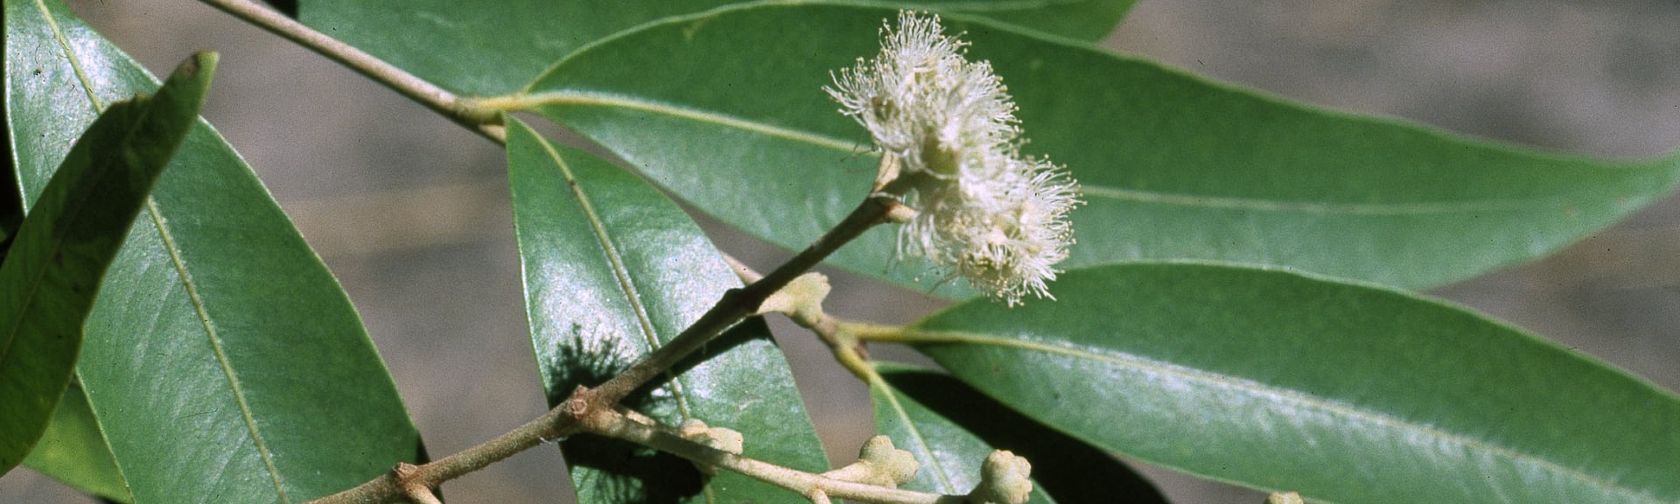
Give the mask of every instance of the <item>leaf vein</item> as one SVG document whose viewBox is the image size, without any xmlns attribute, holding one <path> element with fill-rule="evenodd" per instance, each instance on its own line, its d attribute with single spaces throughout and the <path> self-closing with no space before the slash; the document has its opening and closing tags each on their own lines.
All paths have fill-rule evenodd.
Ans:
<svg viewBox="0 0 1680 504">
<path fill-rule="evenodd" d="M 961 491 L 955 487 L 939 457 L 934 456 L 932 445 L 927 441 L 913 421 L 909 417 L 907 412 L 897 398 L 897 390 L 888 385 L 876 374 L 872 374 L 869 381 L 872 387 L 877 388 L 885 397 L 912 437 L 914 442 L 917 443 L 934 468 L 943 487 L 942 492 L 949 494 L 955 494 Z"/>
<path fill-rule="evenodd" d="M 1558 197 L 1540 197 L 1532 198 L 1371 203 L 1305 201 L 1184 194 L 1130 189 L 1108 185 L 1081 184 L 1084 197 L 1167 205 L 1269 212 L 1385 216 L 1420 215 L 1489 212 L 1513 212 L 1566 207 L 1568 202 Z M 512 101 L 523 107 L 557 106 L 596 107 L 643 112 L 721 126 L 852 154 L 866 152 L 866 146 L 855 142 L 733 115 L 638 98 L 597 92 L 554 91 L 521 96 Z"/>
<path fill-rule="evenodd" d="M 271 452 L 256 422 L 242 385 L 225 352 L 221 337 L 208 312 L 207 307 L 199 293 L 196 283 L 189 272 L 179 249 L 155 201 L 149 195 L 146 204 L 150 219 L 159 233 L 163 247 L 168 254 L 180 280 L 188 295 L 197 317 L 203 327 L 217 363 L 226 379 L 250 436 L 277 492 L 280 502 L 287 504 L 291 502 L 283 483 L 283 478 L 275 463 Z"/>
<path fill-rule="evenodd" d="M 250 410 L 249 405 L 239 381 L 226 356 L 219 336 L 169 230 L 165 224 L 154 199 L 148 196 L 146 202 L 146 208 L 150 218 L 159 233 L 161 240 L 205 330 L 218 363 L 226 378 L 254 443 L 274 485 L 280 502 L 289 504 L 290 500 L 284 488 L 283 479 L 272 459 L 271 454 Z M 63 51 L 96 113 L 102 113 L 106 107 L 98 97 L 91 81 L 86 74 L 79 59 L 53 14 L 43 0 L 35 0 L 36 7 L 50 27 L 57 42 Z M 121 464 L 117 465 L 121 473 Z"/>
<path fill-rule="evenodd" d="M 34 3 L 51 30 L 55 40 L 61 47 L 74 73 L 82 85 L 83 89 L 96 113 L 103 112 L 105 105 L 97 95 L 90 79 L 83 68 L 79 59 L 70 44 L 66 35 L 54 16 L 46 5 L 44 0 L 35 0 Z"/>
<path fill-rule="evenodd" d="M 1617 485 L 1606 479 L 1521 451 L 1492 444 L 1487 441 L 1413 422 L 1381 412 L 1364 410 L 1293 390 L 1275 387 L 1245 379 L 1221 375 L 1130 354 L 1116 355 L 1049 343 L 960 331 L 933 331 L 907 330 L 902 337 L 889 337 L 880 340 L 922 344 L 957 343 L 1010 348 L 1098 361 L 1156 376 L 1171 376 L 1216 387 L 1270 397 L 1280 402 L 1294 403 L 1303 408 L 1317 410 L 1372 424 L 1381 425 L 1439 441 L 1502 456 L 1512 461 L 1530 465 L 1548 472 L 1577 480 L 1609 492 L 1633 497 L 1642 502 L 1665 502 L 1646 492 Z"/>
<path fill-rule="evenodd" d="M 652 321 L 619 251 L 613 241 L 591 200 L 568 165 L 548 141 L 539 137 L 538 141 L 567 181 L 570 191 L 574 194 L 590 225 L 593 233 L 607 260 L 615 280 L 635 315 L 644 340 L 650 353 L 662 346 Z M 673 379 L 668 383 L 682 415 L 686 419 L 692 417 L 686 396 L 677 380 Z"/>
</svg>

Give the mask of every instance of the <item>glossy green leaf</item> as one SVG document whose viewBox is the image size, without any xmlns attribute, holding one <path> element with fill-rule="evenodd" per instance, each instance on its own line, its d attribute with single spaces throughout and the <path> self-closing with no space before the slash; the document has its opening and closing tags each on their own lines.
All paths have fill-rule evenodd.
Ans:
<svg viewBox="0 0 1680 504">
<path fill-rule="evenodd" d="M 208 124 L 199 121 L 187 136 L 109 270 L 88 321 L 77 376 L 136 502 L 298 502 L 351 486 L 416 458 L 419 440 L 390 379 L 348 299 L 247 166 Z M 7 115 L 15 164 L 27 209 L 34 210 L 44 185 L 77 137 L 105 105 L 156 87 L 155 79 L 54 0 L 5 0 Z"/>
<path fill-rule="evenodd" d="M 1394 502 L 1651 503 L 1680 501 L 1680 397 L 1594 360 L 1459 308 L 1396 291 L 1281 272 L 1196 264 L 1137 264 L 1069 271 L 1052 289 L 1058 300 L 1034 302 L 1012 309 L 983 299 L 963 304 L 920 323 L 921 336 L 945 341 L 918 347 L 958 377 L 1026 415 L 1096 445 L 1197 474 L 1268 490 L 1292 490 L 1318 502 Z"/>
<path fill-rule="evenodd" d="M 948 31 L 972 41 L 970 57 L 991 61 L 1019 104 L 1028 150 L 1067 165 L 1082 184 L 1088 204 L 1073 213 L 1078 241 L 1064 267 L 1183 258 L 1270 265 L 1407 287 L 1434 286 L 1546 254 L 1658 198 L 1675 183 L 1680 157 L 1621 163 L 1534 152 L 1461 138 L 1411 124 L 1324 111 L 1217 84 L 1158 65 L 977 21 L 948 18 Z M 540 113 L 580 131 L 636 165 L 646 176 L 710 214 L 782 246 L 800 248 L 843 217 L 867 191 L 876 165 L 865 130 L 840 114 L 822 90 L 833 71 L 878 51 L 877 28 L 892 10 L 854 7 L 776 4 L 716 11 L 648 26 L 571 54 L 527 89 L 526 103 L 541 104 Z M 888 267 L 894 243 L 892 231 L 883 228 L 840 251 L 832 261 L 849 269 L 909 283 L 923 267 Z M 961 290 L 942 289 L 939 294 L 961 298 Z M 646 68 L 623 62 L 660 61 Z M 723 60 L 714 54 L 749 55 Z"/>
<path fill-rule="evenodd" d="M 506 1 L 405 0 L 399 9 L 382 0 L 302 0 L 298 6 L 301 21 L 443 87 L 466 94 L 497 95 L 516 91 L 558 59 L 594 41 L 650 21 L 746 2 L 739 0 L 621 0 L 612 2 L 535 0 Z M 910 1 L 858 0 L 851 2 L 872 5 L 920 7 L 952 12 L 965 12 L 1077 39 L 1096 40 L 1106 36 L 1125 13 L 1134 0 L 1008 0 L 998 1 L 938 0 Z M 645 60 L 623 62 L 626 67 L 656 67 L 664 62 Z"/>
<path fill-rule="evenodd" d="M 69 383 L 83 339 L 82 327 L 99 291 L 102 278 L 155 183 L 195 121 L 209 87 L 217 58 L 211 52 L 187 60 L 156 96 L 137 98 L 110 106 L 73 145 L 25 219 L 0 271 L 0 404 L 8 404 L 9 413 L 0 417 L 0 475 L 19 464 L 43 433 Z"/>
<path fill-rule="evenodd" d="M 538 365 L 552 404 L 560 401 L 578 385 L 593 386 L 605 380 L 672 338 L 706 311 L 726 290 L 741 286 L 713 246 L 683 211 L 638 177 L 580 151 L 557 147 L 515 119 L 509 121 L 508 161 L 516 228 L 524 273 L 528 318 Z M 745 455 L 805 470 L 822 471 L 827 463 L 784 359 L 762 321 L 753 318 L 708 345 L 702 362 L 681 366 L 675 379 L 646 389 L 626 400 L 628 405 L 671 426 L 690 418 L 747 433 Z M 798 496 L 732 472 L 705 480 L 687 461 L 602 438 L 579 436 L 562 443 L 581 502 L 781 502 Z"/>
<path fill-rule="evenodd" d="M 877 432 L 891 437 L 899 448 L 911 451 L 922 465 L 915 478 L 903 488 L 957 495 L 968 493 L 979 483 L 980 464 L 992 449 L 1005 449 L 1027 458 L 1033 466 L 1034 491 L 1030 502 L 1106 502 L 1135 504 L 1168 502 L 1151 483 L 1106 452 L 1029 419 L 947 375 L 902 364 L 876 362 L 876 366 L 888 384 L 886 389 L 871 388 Z"/>
<path fill-rule="evenodd" d="M 59 403 L 46 432 L 25 459 L 22 465 L 50 475 L 74 488 L 105 499 L 121 502 L 133 502 L 125 482 L 115 464 L 84 393 L 78 384 L 72 383 Z"/>
</svg>

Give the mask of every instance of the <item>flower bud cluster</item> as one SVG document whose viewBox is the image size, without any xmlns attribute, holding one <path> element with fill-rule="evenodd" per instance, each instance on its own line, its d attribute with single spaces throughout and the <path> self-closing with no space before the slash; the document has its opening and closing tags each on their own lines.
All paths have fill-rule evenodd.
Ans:
<svg viewBox="0 0 1680 504">
<path fill-rule="evenodd" d="M 970 284 L 1014 306 L 1027 294 L 1050 298 L 1046 284 L 1057 276 L 1053 265 L 1066 258 L 1073 240 L 1068 215 L 1080 202 L 1078 184 L 1060 167 L 1044 159 L 1023 156 L 1015 103 L 988 62 L 968 62 L 963 41 L 944 35 L 939 17 L 900 12 L 897 28 L 884 27 L 881 53 L 840 72 L 827 92 L 841 105 L 841 111 L 866 127 L 877 147 L 895 163 L 909 190 L 906 203 L 918 210 L 899 234 L 899 254 L 924 257 L 952 275 L 966 278 Z"/>
<path fill-rule="evenodd" d="M 984 504 L 1024 504 L 1029 498 L 1034 486 L 1031 480 L 1031 465 L 1028 460 L 1006 450 L 993 450 L 982 463 L 981 482 L 969 495 L 969 502 Z"/>
</svg>

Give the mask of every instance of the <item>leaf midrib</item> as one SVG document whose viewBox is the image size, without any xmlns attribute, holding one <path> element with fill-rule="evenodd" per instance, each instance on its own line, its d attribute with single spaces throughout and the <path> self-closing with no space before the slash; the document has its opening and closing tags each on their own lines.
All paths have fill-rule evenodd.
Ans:
<svg viewBox="0 0 1680 504">
<path fill-rule="evenodd" d="M 887 383 L 877 373 L 870 376 L 869 381 L 871 386 L 884 395 L 901 421 L 912 437 L 914 442 L 918 444 L 929 458 L 935 470 L 944 492 L 953 493 L 960 492 L 951 481 L 947 471 L 940 458 L 934 455 L 934 449 L 921 433 L 920 429 L 909 417 L 907 412 L 897 398 L 898 390 Z"/>
<path fill-rule="evenodd" d="M 1004 12 L 1018 10 L 1038 9 L 1053 6 L 1068 6 L 1092 3 L 1092 0 L 1022 0 L 1006 1 L 978 1 L 946 2 L 922 4 L 925 8 L 937 8 L 942 11 L 962 13 L 987 12 Z M 861 3 L 860 5 L 872 7 L 880 7 L 890 5 L 898 5 L 902 3 L 883 2 L 879 3 Z"/>
<path fill-rule="evenodd" d="M 286 504 L 291 502 L 283 484 L 283 477 L 279 471 L 252 414 L 250 406 L 235 372 L 222 347 L 221 340 L 182 256 L 160 213 L 155 199 L 148 195 L 146 201 L 146 208 L 183 286 L 188 294 L 196 315 L 204 329 L 217 361 L 240 410 L 248 432 L 254 444 L 276 490 L 278 499 Z M 87 96 L 96 113 L 103 113 L 105 106 L 98 97 L 81 64 L 80 59 L 69 43 L 66 35 L 44 0 L 34 0 L 37 9 L 48 24 L 67 60 L 78 77 Z M 117 469 L 122 472 L 120 462 Z"/>
<path fill-rule="evenodd" d="M 662 345 L 652 321 L 619 251 L 588 195 L 569 166 L 546 139 L 537 138 L 550 159 L 561 172 L 584 214 L 613 274 L 615 282 L 635 315 L 644 342 L 651 353 Z M 673 379 L 670 384 L 684 419 L 691 418 L 686 398 Z"/>
<path fill-rule="evenodd" d="M 1507 460 L 1579 481 L 1606 492 L 1628 496 L 1643 502 L 1657 503 L 1668 502 L 1642 491 L 1617 485 L 1598 477 L 1533 454 L 1495 444 L 1491 442 L 1409 421 L 1384 412 L 1360 409 L 1355 406 L 1327 400 L 1291 389 L 1275 387 L 1243 378 L 1218 374 L 1126 353 L 1113 354 L 1018 338 L 1005 338 L 987 334 L 959 331 L 906 330 L 903 334 L 907 338 L 892 338 L 893 341 L 915 344 L 964 344 L 999 347 L 1053 354 L 1102 362 L 1148 375 L 1165 375 L 1251 395 L 1269 397 L 1276 403 L 1295 403 L 1306 409 L 1315 409 L 1324 413 L 1370 424 L 1381 425 L 1445 443 L 1502 456 Z"/>
<path fill-rule="evenodd" d="M 616 282 L 635 315 L 649 354 L 662 346 L 647 310 L 615 244 L 590 199 L 568 165 L 550 143 L 539 135 L 536 139 L 562 174 L 584 213 L 613 273 Z M 685 420 L 693 418 L 686 392 L 677 378 L 669 373 L 665 374 L 672 378 L 666 384 L 677 404 L 680 413 Z M 717 499 L 710 485 L 703 485 L 702 491 L 708 504 L 714 503 Z"/>
<path fill-rule="evenodd" d="M 1404 216 L 1497 212 L 1521 212 L 1566 207 L 1570 201 L 1567 195 L 1528 198 L 1376 203 L 1330 202 L 1201 195 L 1131 189 L 1113 186 L 1081 183 L 1083 197 L 1123 202 L 1251 211 L 1329 215 Z M 805 144 L 849 154 L 879 155 L 865 145 L 824 135 L 709 110 L 704 110 L 636 97 L 605 93 L 573 91 L 553 91 L 519 96 L 518 102 L 526 106 L 591 107 L 643 112 L 716 125 Z"/>
<path fill-rule="evenodd" d="M 283 484 L 283 477 L 275 464 L 272 454 L 258 426 L 240 380 L 225 352 L 221 338 L 203 300 L 199 294 L 196 282 L 188 270 L 180 250 L 176 244 L 155 201 L 148 196 L 147 203 L 148 213 L 155 227 L 177 273 L 208 339 L 217 362 L 226 380 L 261 459 L 270 475 L 281 503 L 291 503 Z"/>
<path fill-rule="evenodd" d="M 24 325 L 28 315 L 39 299 L 38 295 L 53 267 L 41 267 L 36 269 L 35 274 L 26 281 L 28 287 L 16 315 L 9 319 L 13 322 L 7 330 L 7 336 L 0 348 L 0 369 L 6 369 L 6 365 L 14 355 L 11 351 L 18 340 L 18 333 Z M 69 212 L 60 220 L 71 228 L 78 222 L 78 218 L 85 209 L 87 201 L 92 198 L 93 194 L 80 194 L 75 201 L 66 202 L 63 208 Z M 121 145 L 130 143 L 137 131 L 133 126 L 143 124 L 151 116 L 152 108 L 148 107 L 130 121 L 128 130 L 124 134 Z M 56 257 L 63 248 L 68 237 L 63 233 L 52 236 L 45 257 L 49 258 Z M 92 177 L 93 181 L 84 185 L 91 187 L 97 185 L 98 181 L 112 174 L 113 170 L 88 170 L 85 176 Z"/>
</svg>

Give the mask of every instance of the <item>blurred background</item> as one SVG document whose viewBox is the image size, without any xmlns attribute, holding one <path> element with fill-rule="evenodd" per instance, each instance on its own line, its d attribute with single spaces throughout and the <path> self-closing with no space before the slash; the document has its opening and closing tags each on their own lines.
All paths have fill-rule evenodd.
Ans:
<svg viewBox="0 0 1680 504">
<path fill-rule="evenodd" d="M 453 452 L 494 436 L 543 412 L 545 404 L 529 348 L 501 149 L 346 69 L 192 0 L 71 0 L 74 9 L 153 72 L 163 73 L 196 48 L 221 50 L 221 68 L 205 114 L 247 159 L 354 299 L 433 455 Z M 1551 149 L 1614 157 L 1651 157 L 1680 145 L 1680 1 L 1271 0 L 1267 1 L 1142 0 L 1104 43 L 1105 47 L 1302 101 L 1358 112 L 1407 118 L 1467 134 Z M 1680 389 L 1680 198 L 1670 197 L 1627 220 L 1541 261 L 1432 291 L 1614 363 L 1672 390 Z M 780 319 L 774 326 L 833 460 L 849 461 L 871 430 L 866 390 L 835 364 L 815 338 Z M 460 502 L 572 502 L 558 449 L 543 447 L 448 484 L 445 492 Z M 829 309 L 845 317 L 903 323 L 942 305 L 935 300 L 830 270 L 837 283 Z M 1185 503 L 1259 503 L 1261 494 L 1142 467 L 1173 499 Z M 88 503 L 86 498 L 21 467 L 0 479 L 0 503 Z M 702 218 L 719 247 L 763 270 L 788 254 Z M 908 352 L 885 350 L 886 357 L 908 359 Z"/>
</svg>

